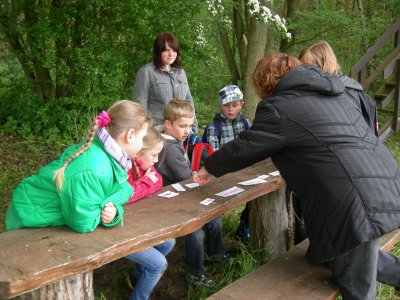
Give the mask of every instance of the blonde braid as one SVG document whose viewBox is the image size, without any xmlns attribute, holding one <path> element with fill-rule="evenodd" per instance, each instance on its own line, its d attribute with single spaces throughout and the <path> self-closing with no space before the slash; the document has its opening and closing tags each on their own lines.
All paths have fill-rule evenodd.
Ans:
<svg viewBox="0 0 400 300">
<path fill-rule="evenodd" d="M 140 179 L 141 175 L 140 177 L 140 173 L 139 168 L 135 162 L 133 162 L 132 166 L 135 172 L 136 176 L 136 177 L 135 181 L 139 179 Z"/>
<path fill-rule="evenodd" d="M 94 139 L 96 132 L 98 128 L 98 122 L 100 122 L 96 119 L 93 119 L 92 125 L 89 129 L 87 133 L 86 139 L 83 145 L 65 161 L 63 165 L 60 169 L 56 170 L 53 179 L 55 181 L 57 189 L 60 192 L 62 188 L 64 180 L 65 174 L 65 170 L 70 162 L 74 159 L 78 157 L 88 149 L 92 143 Z"/>
</svg>

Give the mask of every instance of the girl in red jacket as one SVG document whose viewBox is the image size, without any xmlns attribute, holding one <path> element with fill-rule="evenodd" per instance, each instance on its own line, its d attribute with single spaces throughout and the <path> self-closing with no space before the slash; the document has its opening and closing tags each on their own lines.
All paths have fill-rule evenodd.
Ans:
<svg viewBox="0 0 400 300">
<path fill-rule="evenodd" d="M 161 244 L 130 254 L 125 258 L 136 263 L 136 268 L 131 271 L 128 276 L 128 283 L 132 290 L 129 300 L 144 299 L 148 299 L 154 287 L 158 282 L 167 267 L 167 261 L 165 257 L 172 249 L 175 244 L 175 240 L 171 239 Z M 160 133 L 154 128 L 150 128 L 143 140 L 143 147 L 137 155 L 134 161 L 132 168 L 128 170 L 128 181 L 134 189 L 134 193 L 127 203 L 131 203 L 140 199 L 148 196 L 161 189 L 163 185 L 161 175 L 155 170 L 154 165 L 158 160 L 158 156 L 164 146 L 164 140 Z"/>
<path fill-rule="evenodd" d="M 163 187 L 162 178 L 160 174 L 154 169 L 154 164 L 158 162 L 158 156 L 164 146 L 164 140 L 160 133 L 154 128 L 150 128 L 147 134 L 143 140 L 143 147 L 136 157 L 132 168 L 127 171 L 129 176 L 128 181 L 134 189 L 134 193 L 126 204 L 132 203 L 140 199 L 148 196 L 159 190 Z"/>
</svg>

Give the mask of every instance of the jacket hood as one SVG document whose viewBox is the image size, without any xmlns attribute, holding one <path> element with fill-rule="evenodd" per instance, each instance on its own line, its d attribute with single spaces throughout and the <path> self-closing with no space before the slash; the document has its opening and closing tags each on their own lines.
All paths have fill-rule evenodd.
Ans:
<svg viewBox="0 0 400 300">
<path fill-rule="evenodd" d="M 363 91 L 363 89 L 360 83 L 352 78 L 343 75 L 339 77 L 342 81 L 347 89 L 348 88 L 349 88 L 360 91 Z"/>
<path fill-rule="evenodd" d="M 288 90 L 296 90 L 316 92 L 321 94 L 334 96 L 342 94 L 345 90 L 345 86 L 343 82 L 337 76 L 329 74 L 323 72 L 317 67 L 313 65 L 307 64 L 302 65 L 298 66 L 288 72 L 278 83 L 274 91 L 274 95 L 284 92 Z"/>
</svg>

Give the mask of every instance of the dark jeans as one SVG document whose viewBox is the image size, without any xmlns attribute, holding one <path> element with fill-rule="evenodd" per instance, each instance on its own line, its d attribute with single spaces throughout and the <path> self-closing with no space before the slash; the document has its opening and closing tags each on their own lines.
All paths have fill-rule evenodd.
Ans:
<svg viewBox="0 0 400 300">
<path fill-rule="evenodd" d="M 240 221 L 243 222 L 244 225 L 249 226 L 249 207 L 250 203 L 248 202 L 247 202 L 244 209 L 241 214 L 240 217 Z"/>
<path fill-rule="evenodd" d="M 376 293 L 376 287 L 377 267 L 379 244 L 379 239 L 375 239 L 364 243 L 342 255 L 339 256 L 332 260 L 327 262 L 328 266 L 332 269 L 334 281 L 339 285 L 343 299 L 346 300 L 371 300 L 375 299 Z"/>
<path fill-rule="evenodd" d="M 375 289 L 376 281 L 398 288 L 400 285 L 400 261 L 397 257 L 385 251 L 379 250 L 379 238 L 365 243 L 330 262 L 327 263 L 333 270 L 335 280 L 339 285 L 344 299 L 375 299 Z"/>
<path fill-rule="evenodd" d="M 400 288 L 400 262 L 399 258 L 392 254 L 385 251 L 380 250 L 378 253 L 377 276 L 377 281 L 384 284 L 388 285 L 393 286 L 398 289 Z"/>
<path fill-rule="evenodd" d="M 207 242 L 207 256 L 222 256 L 225 254 L 225 250 L 223 242 L 222 231 L 222 221 L 221 217 L 217 217 L 217 218 L 207 223 L 203 227 L 196 231 L 186 236 L 185 235 L 186 252 L 186 256 L 188 272 L 194 275 L 199 276 L 204 275 L 204 243 L 205 237 Z"/>
</svg>

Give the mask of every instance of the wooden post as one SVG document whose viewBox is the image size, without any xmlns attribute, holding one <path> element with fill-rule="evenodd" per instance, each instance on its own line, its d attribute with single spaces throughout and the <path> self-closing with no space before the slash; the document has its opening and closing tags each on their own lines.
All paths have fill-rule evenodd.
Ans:
<svg viewBox="0 0 400 300">
<path fill-rule="evenodd" d="M 28 300 L 67 300 L 71 299 L 78 300 L 94 300 L 93 285 L 93 271 L 89 271 L 84 273 L 75 275 L 54 283 L 45 286 L 35 290 L 27 293 L 13 299 Z"/>
<path fill-rule="evenodd" d="M 293 231 L 292 225 L 290 220 L 294 220 L 289 215 L 290 209 L 288 209 L 288 203 L 290 204 L 287 198 L 286 187 L 283 188 L 257 198 L 250 203 L 250 221 L 251 243 L 256 248 L 261 250 L 261 254 L 263 258 L 268 257 L 272 259 L 277 257 L 288 250 L 288 246 L 292 243 L 288 239 L 291 235 L 287 233 Z"/>
<path fill-rule="evenodd" d="M 395 104 L 393 122 L 393 127 L 396 132 L 400 130 L 400 82 L 400 59 L 397 59 L 396 66 L 396 76 L 395 85 L 396 83 L 395 90 L 395 99 L 394 97 Z"/>
</svg>

